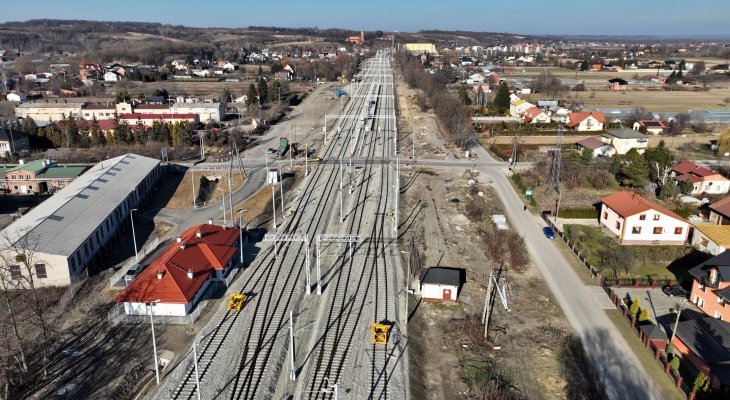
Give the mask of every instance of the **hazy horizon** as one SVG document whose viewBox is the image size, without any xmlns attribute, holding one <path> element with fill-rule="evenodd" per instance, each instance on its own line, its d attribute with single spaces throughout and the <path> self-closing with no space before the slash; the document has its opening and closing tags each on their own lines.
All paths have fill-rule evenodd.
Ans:
<svg viewBox="0 0 730 400">
<path fill-rule="evenodd" d="M 364 9 L 361 2 L 341 2 L 330 4 L 322 0 L 287 4 L 285 9 L 275 9 L 265 4 L 244 4 L 226 1 L 203 7 L 180 6 L 180 2 L 169 0 L 150 2 L 130 0 L 121 7 L 115 8 L 113 16 L 96 1 L 86 0 L 63 2 L 39 0 L 30 3 L 16 3 L 11 11 L 0 17 L 0 23 L 44 19 L 144 22 L 187 26 L 197 28 L 244 28 L 250 26 L 270 26 L 286 28 L 309 27 L 414 32 L 422 30 L 438 30 L 511 33 L 516 34 L 559 36 L 643 36 L 663 38 L 730 38 L 726 18 L 730 13 L 730 2 L 717 0 L 699 0 L 691 5 L 672 6 L 658 0 L 645 0 L 641 2 L 617 0 L 610 4 L 595 4 L 574 0 L 565 0 L 556 5 L 547 6 L 534 0 L 526 0 L 519 4 L 490 4 L 473 0 L 458 0 L 446 3 L 434 0 L 388 2 L 384 0 L 371 0 Z"/>
</svg>

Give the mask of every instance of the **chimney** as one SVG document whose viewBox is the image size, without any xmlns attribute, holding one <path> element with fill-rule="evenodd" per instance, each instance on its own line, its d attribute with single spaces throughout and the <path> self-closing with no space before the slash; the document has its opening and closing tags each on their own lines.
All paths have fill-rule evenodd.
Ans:
<svg viewBox="0 0 730 400">
<path fill-rule="evenodd" d="M 21 159 L 20 158 L 19 163 L 20 165 L 24 165 L 25 164 L 25 160 Z"/>
<path fill-rule="evenodd" d="M 157 273 L 157 279 L 160 280 L 163 278 L 163 271 L 161 270 L 160 269 Z"/>
<path fill-rule="evenodd" d="M 202 234 L 200 230 L 197 230 L 196 232 L 196 236 L 199 238 L 203 237 L 202 236 Z"/>
<path fill-rule="evenodd" d="M 185 247 L 185 243 L 181 242 L 179 245 L 180 249 L 185 249 L 186 245 Z"/>
<path fill-rule="evenodd" d="M 194 278 L 194 274 L 192 270 L 190 269 L 187 270 L 187 275 L 189 279 L 193 279 Z"/>
<path fill-rule="evenodd" d="M 182 241 L 182 239 L 179 235 L 176 239 L 177 243 L 181 243 Z"/>
<path fill-rule="evenodd" d="M 211 219 L 209 219 L 208 222 L 209 225 L 213 225 L 213 220 Z"/>
</svg>

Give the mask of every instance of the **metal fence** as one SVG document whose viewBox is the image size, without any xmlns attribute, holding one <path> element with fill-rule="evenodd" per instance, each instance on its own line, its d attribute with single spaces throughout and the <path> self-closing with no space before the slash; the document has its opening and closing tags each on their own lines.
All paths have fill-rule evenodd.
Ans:
<svg viewBox="0 0 730 400">
<path fill-rule="evenodd" d="M 138 263 L 137 259 L 142 260 L 151 253 L 160 245 L 160 241 L 158 236 L 154 241 L 144 246 L 138 253 L 138 258 L 133 258 L 125 262 L 110 278 L 110 287 L 115 288 L 121 287 L 117 284 L 121 281 L 121 286 L 122 288 L 127 286 L 127 284 L 124 280 L 124 275 L 130 267 L 136 263 Z"/>
</svg>

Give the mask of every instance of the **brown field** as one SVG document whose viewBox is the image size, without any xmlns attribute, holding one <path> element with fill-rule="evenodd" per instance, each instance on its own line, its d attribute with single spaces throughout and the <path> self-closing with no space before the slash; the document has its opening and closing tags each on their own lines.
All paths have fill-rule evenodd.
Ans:
<svg viewBox="0 0 730 400">
<path fill-rule="evenodd" d="M 648 111 L 665 112 L 676 112 L 687 111 L 688 109 L 701 110 L 730 108 L 730 104 L 725 103 L 725 99 L 730 99 L 730 87 L 719 87 L 706 91 L 672 91 L 656 90 L 652 91 L 638 90 L 628 90 L 624 92 L 610 91 L 570 92 L 565 99 L 575 102 L 585 103 L 588 107 L 599 108 L 607 107 L 632 108 L 642 107 Z"/>
</svg>

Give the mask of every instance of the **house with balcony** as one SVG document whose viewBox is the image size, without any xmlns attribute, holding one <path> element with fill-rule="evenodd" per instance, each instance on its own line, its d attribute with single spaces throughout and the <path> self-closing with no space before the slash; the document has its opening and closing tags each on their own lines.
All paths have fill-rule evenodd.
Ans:
<svg viewBox="0 0 730 400">
<path fill-rule="evenodd" d="M 603 113 L 598 111 L 579 111 L 577 112 L 572 112 L 567 115 L 565 122 L 568 128 L 578 131 L 602 131 L 606 122 L 606 119 Z"/>
<path fill-rule="evenodd" d="M 691 195 L 700 195 L 704 193 L 713 194 L 727 194 L 730 189 L 730 180 L 726 178 L 718 172 L 707 168 L 698 166 L 688 161 L 683 161 L 671 168 L 671 177 L 678 182 L 689 181 L 692 185 Z"/>
<path fill-rule="evenodd" d="M 118 303 L 123 303 L 126 315 L 140 315 L 187 316 L 204 297 L 208 289 L 216 282 L 227 285 L 233 280 L 240 264 L 240 229 L 214 225 L 210 223 L 190 227 L 173 242 L 113 300 Z"/>
<path fill-rule="evenodd" d="M 616 150 L 617 154 L 621 155 L 625 154 L 632 149 L 636 149 L 642 155 L 648 147 L 648 137 L 642 133 L 629 129 L 623 129 L 611 130 L 601 135 L 601 139 L 604 143 L 612 145 Z"/>
<path fill-rule="evenodd" d="M 601 198 L 601 208 L 599 216 L 599 222 L 605 229 L 618 238 L 620 244 L 625 245 L 683 245 L 687 241 L 690 226 L 687 220 L 667 208 L 652 202 L 635 193 L 624 191 Z"/>
</svg>

